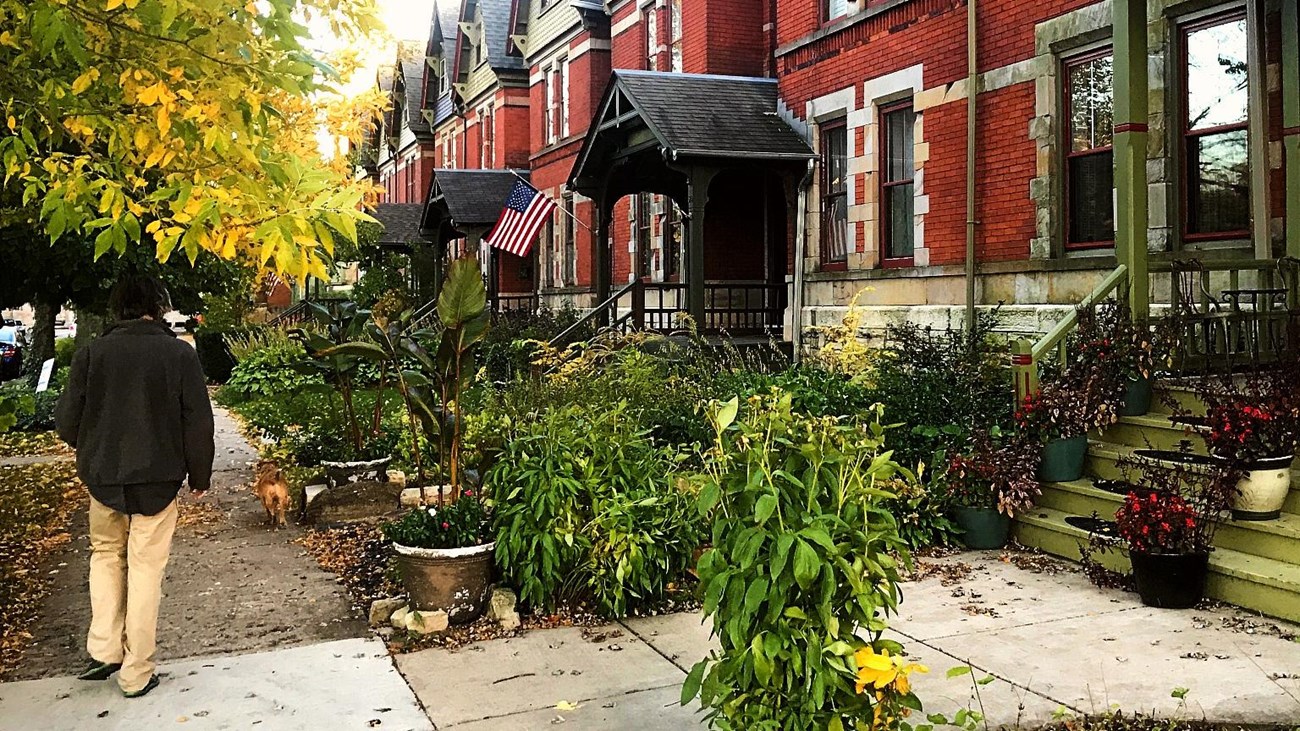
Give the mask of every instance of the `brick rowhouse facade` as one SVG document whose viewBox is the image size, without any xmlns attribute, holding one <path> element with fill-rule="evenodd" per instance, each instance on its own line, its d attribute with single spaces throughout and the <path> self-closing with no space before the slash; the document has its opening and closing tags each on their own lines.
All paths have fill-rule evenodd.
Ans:
<svg viewBox="0 0 1300 731">
<path fill-rule="evenodd" d="M 434 128 L 437 166 L 470 167 L 489 164 L 474 153 L 484 146 L 479 122 L 486 98 L 494 110 L 492 167 L 528 163 L 534 184 L 582 223 L 558 211 L 538 241 L 538 289 L 550 303 L 591 304 L 595 206 L 564 188 L 613 69 L 770 77 L 779 83 L 779 114 L 807 140 L 819 157 L 798 202 L 807 215 L 803 232 L 788 219 L 787 274 L 793 276 L 795 243 L 803 234 L 806 289 L 800 321 L 810 325 L 838 321 L 855 293 L 884 320 L 901 315 L 954 326 L 962 314 L 966 228 L 967 6 L 962 0 L 643 0 L 511 0 L 503 34 L 486 38 L 526 71 L 527 95 L 508 84 L 456 87 L 463 117 L 448 118 Z M 1115 264 L 1109 159 L 1112 108 L 1110 3 L 1079 0 L 981 2 L 978 12 L 975 229 L 979 304 L 1025 306 L 1017 328 L 1038 329 L 1043 305 L 1072 306 Z M 1149 203 L 1147 234 L 1153 262 L 1209 249 L 1216 256 L 1263 258 L 1300 246 L 1300 121 L 1283 118 L 1284 97 L 1294 100 L 1300 81 L 1283 48 L 1296 48 L 1297 30 L 1286 25 L 1277 3 L 1155 0 L 1149 4 L 1150 111 L 1147 156 Z M 675 280 L 680 270 L 680 216 L 667 197 L 625 196 L 613 209 L 610 240 L 615 289 L 640 271 L 647 281 Z M 745 182 L 719 178 L 711 187 L 705 269 L 711 280 L 754 276 L 742 235 L 729 247 L 711 243 L 746 226 Z M 1188 109 L 1206 105 L 1220 124 L 1207 132 Z M 1233 63 L 1202 63 L 1208 46 Z M 1223 91 L 1211 104 L 1198 97 L 1200 86 Z M 456 72 L 465 77 L 462 24 Z M 1170 294 L 1156 281 L 1154 297 L 1165 302 Z M 1188 84 L 1192 73 L 1206 75 L 1204 84 Z"/>
</svg>

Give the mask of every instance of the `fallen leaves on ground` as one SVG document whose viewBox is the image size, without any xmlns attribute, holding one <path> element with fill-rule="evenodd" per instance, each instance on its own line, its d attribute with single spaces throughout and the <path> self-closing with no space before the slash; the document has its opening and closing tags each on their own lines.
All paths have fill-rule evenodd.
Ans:
<svg viewBox="0 0 1300 731">
<path fill-rule="evenodd" d="M 369 606 L 374 600 L 403 594 L 402 588 L 390 571 L 391 545 L 384 537 L 377 526 L 355 525 L 326 529 L 313 529 L 294 541 L 306 549 L 322 568 L 337 575 L 349 591 L 355 607 L 362 612 L 368 612 Z"/>
<path fill-rule="evenodd" d="M 37 619 L 43 600 L 50 588 L 50 577 L 41 568 L 42 561 L 69 540 L 68 527 L 72 512 L 86 504 L 88 495 L 77 478 L 75 465 L 68 461 L 0 467 L 0 679 L 17 667 L 31 635 L 28 630 Z"/>
<path fill-rule="evenodd" d="M 942 586 L 951 586 L 966 580 L 971 576 L 973 569 L 972 565 L 962 562 L 940 562 L 921 560 L 916 560 L 913 570 L 907 578 L 912 581 L 921 581 L 931 577 L 938 576 Z"/>
<path fill-rule="evenodd" d="M 1283 627 L 1270 621 L 1262 619 L 1254 619 L 1243 616 L 1221 617 L 1221 625 L 1223 629 L 1250 635 L 1272 636 L 1287 641 L 1300 641 L 1300 636 L 1292 629 Z M 1195 620 L 1201 620 L 1198 616 Z"/>
<path fill-rule="evenodd" d="M 1042 731 L 1248 731 L 1293 731 L 1294 725 L 1261 726 L 1253 725 L 1248 727 L 1238 724 L 1223 724 L 1200 720 L 1155 718 L 1143 715 L 1116 712 L 1108 715 L 1064 720 L 1042 727 Z"/>
<path fill-rule="evenodd" d="M 1004 563 L 1008 563 L 1020 569 L 1034 573 L 1053 575 L 1070 572 L 1074 572 L 1075 568 L 1037 548 L 1027 547 L 1013 543 L 999 555 L 999 559 Z"/>
<path fill-rule="evenodd" d="M 214 503 L 205 501 L 190 501 L 182 499 L 178 504 L 178 517 L 177 524 L 178 528 L 185 528 L 210 527 L 218 525 L 224 522 L 226 518 L 226 513 Z"/>
<path fill-rule="evenodd" d="M 71 456 L 75 452 L 52 431 L 29 432 L 16 430 L 0 433 L 0 458 L 45 455 Z"/>
</svg>

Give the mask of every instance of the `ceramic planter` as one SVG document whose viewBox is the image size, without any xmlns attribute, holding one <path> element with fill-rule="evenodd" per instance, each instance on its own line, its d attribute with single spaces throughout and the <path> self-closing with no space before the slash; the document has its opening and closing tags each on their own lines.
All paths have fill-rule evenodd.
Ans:
<svg viewBox="0 0 1300 731">
<path fill-rule="evenodd" d="M 995 549 L 1003 547 L 1008 541 L 1011 519 L 994 508 L 955 506 L 954 511 L 954 520 L 961 529 L 963 543 L 970 549 Z"/>
<path fill-rule="evenodd" d="M 495 542 L 482 545 L 451 549 L 432 549 L 416 548 L 395 544 L 396 561 L 401 580 L 408 593 L 411 607 L 420 611 L 445 611 L 451 625 L 468 624 L 479 618 L 485 611 L 492 587 Z"/>
<path fill-rule="evenodd" d="M 1088 444 L 1086 433 L 1066 439 L 1058 439 L 1047 442 L 1042 451 L 1042 459 L 1038 472 L 1038 479 L 1043 482 L 1065 482 L 1080 479 L 1083 473 Z"/>
<path fill-rule="evenodd" d="M 1153 554 L 1129 552 L 1136 588 L 1143 603 L 1148 606 L 1175 609 L 1191 608 L 1200 602 L 1204 595 L 1208 566 L 1208 553 L 1180 554 Z"/>
<path fill-rule="evenodd" d="M 1123 400 L 1118 411 L 1119 416 L 1138 416 L 1145 415 L 1149 411 L 1152 398 L 1152 384 L 1150 378 L 1142 377 L 1128 380 Z"/>
<path fill-rule="evenodd" d="M 1293 458 L 1288 455 L 1259 461 L 1246 466 L 1247 472 L 1237 483 L 1237 493 L 1232 506 L 1233 517 L 1237 520 L 1249 521 L 1272 520 L 1279 518 L 1290 488 L 1291 478 L 1290 466 Z"/>
<path fill-rule="evenodd" d="M 391 460 L 391 456 L 378 459 L 362 461 L 337 462 L 333 461 L 322 461 L 321 465 L 325 472 L 328 486 L 332 487 L 353 482 L 366 481 L 387 482 L 387 466 Z"/>
</svg>

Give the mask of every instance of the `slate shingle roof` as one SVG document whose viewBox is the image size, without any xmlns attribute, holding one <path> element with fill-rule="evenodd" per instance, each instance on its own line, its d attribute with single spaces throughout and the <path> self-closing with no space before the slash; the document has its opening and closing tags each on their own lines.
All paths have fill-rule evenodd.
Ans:
<svg viewBox="0 0 1300 731">
<path fill-rule="evenodd" d="M 425 50 L 428 43 L 413 41 L 400 41 L 398 45 L 397 65 L 401 70 L 401 85 L 404 92 L 404 109 L 407 125 L 416 133 L 429 133 L 429 125 L 422 115 L 425 60 Z"/>
<path fill-rule="evenodd" d="M 627 96 L 666 148 L 681 155 L 697 155 L 778 159 L 790 157 L 812 158 L 811 148 L 777 113 L 777 85 L 775 79 L 620 70 L 615 72 L 613 83 Z"/>
<path fill-rule="evenodd" d="M 511 0 L 476 0 L 486 33 L 488 61 L 493 68 L 518 69 L 525 69 L 526 65 L 521 57 L 507 55 L 507 41 L 510 31 Z"/>
<path fill-rule="evenodd" d="M 446 214 L 456 226 L 481 226 L 494 224 L 498 219 L 505 201 L 518 175 L 528 180 L 529 171 L 446 169 L 434 170 L 434 188 L 431 195 L 430 208 L 445 208 Z M 426 216 L 425 225 L 434 223 Z"/>
<path fill-rule="evenodd" d="M 371 215 L 385 227 L 378 240 L 381 245 L 402 245 L 425 240 L 420 236 L 420 228 L 423 205 L 419 203 L 379 203 Z"/>
</svg>

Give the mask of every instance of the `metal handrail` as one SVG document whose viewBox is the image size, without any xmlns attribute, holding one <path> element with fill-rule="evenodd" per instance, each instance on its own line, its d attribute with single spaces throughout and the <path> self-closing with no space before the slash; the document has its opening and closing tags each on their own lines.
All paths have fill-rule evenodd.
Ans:
<svg viewBox="0 0 1300 731">
<path fill-rule="evenodd" d="M 598 317 L 603 315 L 617 306 L 618 300 L 630 293 L 638 286 L 641 282 L 632 282 L 616 292 L 604 301 L 594 307 L 570 326 L 550 340 L 550 345 L 555 346 L 564 345 L 569 337 L 588 325 Z M 615 317 L 610 317 L 610 324 L 617 324 Z"/>
</svg>

